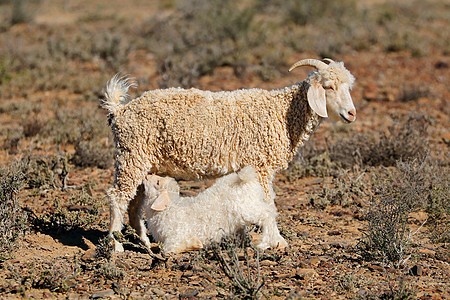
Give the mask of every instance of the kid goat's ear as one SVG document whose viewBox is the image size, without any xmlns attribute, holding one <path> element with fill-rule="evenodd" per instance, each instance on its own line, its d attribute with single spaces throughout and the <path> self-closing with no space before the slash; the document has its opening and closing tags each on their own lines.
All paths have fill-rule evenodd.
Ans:
<svg viewBox="0 0 450 300">
<path fill-rule="evenodd" d="M 325 118 L 328 117 L 327 112 L 326 106 L 326 102 L 325 89 L 323 88 L 321 83 L 316 80 L 311 80 L 309 90 L 308 88 L 307 97 L 308 103 L 312 110 L 318 114 L 320 116 Z"/>
<path fill-rule="evenodd" d="M 151 210 L 152 209 L 156 211 L 160 211 L 164 210 L 167 206 L 168 205 L 170 196 L 166 190 L 159 195 L 155 201 L 151 206 Z"/>
</svg>

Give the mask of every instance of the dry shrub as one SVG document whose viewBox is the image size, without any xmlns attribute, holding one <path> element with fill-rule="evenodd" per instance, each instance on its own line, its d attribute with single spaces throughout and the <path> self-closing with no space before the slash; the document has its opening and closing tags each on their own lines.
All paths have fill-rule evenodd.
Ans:
<svg viewBox="0 0 450 300">
<path fill-rule="evenodd" d="M 64 189 L 66 177 L 68 173 L 68 164 L 66 155 L 60 154 L 40 156 L 27 153 L 23 156 L 22 161 L 27 164 L 26 177 L 27 188 L 36 189 Z"/>
<path fill-rule="evenodd" d="M 423 97 L 430 96 L 430 89 L 425 86 L 409 85 L 407 86 L 403 86 L 399 95 L 396 100 L 402 102 L 416 101 L 417 100 Z"/>
<path fill-rule="evenodd" d="M 448 211 L 445 201 L 448 205 L 448 196 L 444 190 L 448 188 L 448 183 L 443 185 L 435 179 L 436 170 L 431 167 L 429 158 L 425 157 L 420 160 L 416 159 L 404 162 L 398 160 L 396 167 L 380 178 L 374 187 L 375 192 L 371 199 L 366 217 L 368 223 L 358 244 L 358 249 L 365 260 L 380 260 L 398 267 L 408 260 L 409 251 L 409 243 L 411 236 L 407 222 L 409 213 L 424 208 L 430 208 L 430 204 L 437 204 L 438 208 Z"/>
<path fill-rule="evenodd" d="M 23 128 L 19 126 L 20 127 L 10 128 L 6 129 L 5 138 L 2 143 L 1 148 L 8 151 L 9 154 L 15 154 L 19 153 L 21 143 L 24 137 L 24 135 Z"/>
<path fill-rule="evenodd" d="M 201 0 L 179 1 L 174 13 L 166 17 L 155 17 L 145 24 L 142 29 L 142 35 L 150 39 L 149 46 L 152 52 L 156 53 L 158 61 L 158 70 L 161 76 L 160 83 L 161 87 L 178 86 L 189 87 L 195 84 L 199 77 L 212 73 L 215 67 L 228 65 L 233 67 L 237 76 L 246 68 L 249 59 L 246 55 L 255 47 L 263 43 L 263 36 L 254 20 L 255 11 L 252 5 L 244 7 L 235 0 L 226 1 L 216 0 L 211 1 Z"/>
<path fill-rule="evenodd" d="M 393 123 L 388 128 L 388 133 L 382 133 L 379 138 L 375 138 L 376 133 L 372 132 L 366 132 L 361 134 L 357 134 L 349 139 L 340 140 L 333 144 L 329 145 L 330 156 L 332 160 L 340 164 L 342 167 L 347 168 L 357 165 L 364 167 L 369 166 L 394 166 L 399 159 L 404 161 L 424 157 L 429 150 L 427 129 L 430 122 L 429 118 L 425 115 L 416 113 L 410 113 L 405 120 L 397 116 L 393 116 Z"/>
<path fill-rule="evenodd" d="M 8 258 L 15 246 L 16 239 L 24 234 L 28 228 L 27 221 L 27 216 L 21 207 L 17 197 L 18 193 L 23 188 L 26 179 L 24 170 L 26 167 L 22 161 L 15 161 L 7 167 L 0 169 L 0 262 Z"/>
<path fill-rule="evenodd" d="M 404 263 L 408 254 L 409 240 L 409 229 L 407 225 L 407 219 L 409 211 L 406 205 L 395 199 L 386 198 L 382 194 L 378 197 L 372 197 L 369 205 L 369 210 L 365 217 L 368 221 L 362 236 L 358 243 L 358 250 L 364 260 L 379 260 L 385 263 L 392 263 L 397 267 Z M 384 191 L 378 191 L 381 193 Z"/>
<path fill-rule="evenodd" d="M 102 221 L 99 219 L 100 209 L 104 204 L 102 200 L 90 195 L 89 189 L 84 188 L 79 191 L 77 191 L 71 196 L 67 205 L 63 206 L 57 198 L 54 201 L 53 209 L 39 216 L 34 216 L 32 223 L 36 230 L 47 232 L 53 232 L 58 234 L 65 233 L 75 230 L 80 229 L 88 230 L 99 224 Z"/>
<path fill-rule="evenodd" d="M 303 146 L 298 149 L 296 154 L 294 158 L 290 163 L 287 170 L 284 171 L 289 181 L 293 181 L 300 178 L 312 176 L 319 177 L 327 176 L 332 174 L 338 167 L 336 163 L 331 160 L 328 152 L 324 149 L 317 148 L 317 144 L 312 141 L 307 141 Z"/>
<path fill-rule="evenodd" d="M 243 235 L 236 234 L 222 238 L 224 239 L 219 243 L 213 243 L 210 247 L 214 254 L 214 258 L 219 261 L 220 268 L 231 281 L 232 289 L 234 295 L 244 299 L 258 299 L 260 296 L 261 290 L 265 283 L 264 278 L 261 277 L 260 270 L 260 250 L 256 249 L 251 243 L 251 239 L 246 230 L 244 230 Z M 242 264 L 240 259 L 241 255 L 244 258 Z"/>
<path fill-rule="evenodd" d="M 66 110 L 55 110 L 56 118 L 50 121 L 44 130 L 44 134 L 58 144 L 74 144 L 75 152 L 69 161 L 79 167 L 85 167 L 94 166 L 105 169 L 111 166 L 113 158 L 114 152 L 112 133 L 106 123 L 106 118 L 103 111 L 96 109 L 94 110 L 82 109 L 74 112 Z"/>
<path fill-rule="evenodd" d="M 368 192 L 366 184 L 362 179 L 362 174 L 356 178 L 351 178 L 347 172 L 344 172 L 338 175 L 332 177 L 331 187 L 326 186 L 318 193 L 312 195 L 310 202 L 313 207 L 324 209 L 329 205 L 339 205 L 343 207 L 347 207 L 355 204 L 360 206 L 360 199 L 366 196 Z"/>
<path fill-rule="evenodd" d="M 76 142 L 75 147 L 75 152 L 72 158 L 71 157 L 71 162 L 77 166 L 82 167 L 96 166 L 97 167 L 103 169 L 109 168 L 112 164 L 114 152 L 113 146 L 112 148 L 111 145 L 105 145 L 100 140 L 95 139 L 93 140 L 80 140 Z"/>
<path fill-rule="evenodd" d="M 432 162 L 429 172 L 430 176 L 429 191 L 427 197 L 426 205 L 425 209 L 428 214 L 430 226 L 429 227 L 431 238 L 435 243 L 449 243 L 450 241 L 450 170 L 448 165 L 441 165 L 437 162 Z"/>
</svg>

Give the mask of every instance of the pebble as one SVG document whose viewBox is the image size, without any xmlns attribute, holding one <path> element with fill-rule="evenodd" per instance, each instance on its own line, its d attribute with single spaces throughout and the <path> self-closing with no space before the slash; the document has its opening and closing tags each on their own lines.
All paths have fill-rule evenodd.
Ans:
<svg viewBox="0 0 450 300">
<path fill-rule="evenodd" d="M 114 291 L 110 289 L 108 290 L 107 290 L 96 292 L 93 294 L 92 294 L 91 298 L 96 299 L 101 298 L 110 297 L 114 295 Z"/>
<path fill-rule="evenodd" d="M 87 249 L 83 255 L 82 254 L 81 260 L 84 260 L 82 261 L 87 262 L 94 261 L 96 257 L 96 249 Z"/>
<path fill-rule="evenodd" d="M 277 265 L 278 263 L 274 261 L 266 260 L 264 260 L 260 262 L 260 265 L 263 266 L 268 266 L 268 267 Z"/>
<path fill-rule="evenodd" d="M 296 277 L 302 280 L 305 280 L 318 277 L 319 276 L 317 272 L 313 269 L 297 269 L 296 272 L 295 277 Z"/>
<path fill-rule="evenodd" d="M 342 231 L 340 230 L 331 230 L 333 231 L 329 231 L 327 234 L 331 236 L 341 235 L 342 233 Z"/>
<path fill-rule="evenodd" d="M 187 289 L 187 290 L 179 295 L 179 299 L 195 299 L 199 292 L 198 290 L 194 289 Z"/>
<path fill-rule="evenodd" d="M 371 265 L 368 265 L 368 269 L 372 271 L 384 272 L 385 270 L 384 268 L 378 265 L 373 264 L 369 264 Z"/>
<path fill-rule="evenodd" d="M 410 270 L 410 273 L 415 276 L 422 276 L 423 272 L 423 267 L 419 265 L 417 265 L 413 266 Z"/>
</svg>

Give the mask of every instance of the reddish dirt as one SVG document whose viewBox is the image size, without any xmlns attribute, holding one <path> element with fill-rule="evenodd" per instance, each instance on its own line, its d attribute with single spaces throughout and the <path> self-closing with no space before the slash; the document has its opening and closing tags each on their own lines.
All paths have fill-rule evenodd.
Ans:
<svg viewBox="0 0 450 300">
<path fill-rule="evenodd" d="M 265 279 L 262 294 L 269 298 L 343 299 L 354 298 L 368 299 L 372 295 L 398 288 L 401 278 L 414 289 L 418 299 L 450 299 L 450 275 L 448 245 L 431 243 L 426 226 L 418 229 L 428 216 L 422 212 L 412 214 L 409 223 L 412 232 L 419 230 L 412 238 L 412 257 L 401 269 L 389 268 L 375 262 L 365 262 L 354 250 L 364 224 L 361 220 L 362 208 L 357 206 L 343 207 L 338 205 L 328 206 L 324 209 L 313 208 L 310 204 L 311 193 L 317 193 L 332 181 L 329 177 L 321 178 L 311 177 L 289 182 L 284 174 L 278 174 L 274 181 L 280 228 L 290 247 L 284 250 L 267 250 L 261 258 L 261 274 Z M 204 253 L 194 252 L 169 256 L 166 262 L 158 262 L 136 245 L 126 247 L 126 252 L 114 254 L 110 261 L 96 259 L 93 255 L 98 240 L 106 235 L 109 215 L 107 202 L 101 209 L 97 230 L 78 229 L 67 233 L 51 233 L 32 231 L 19 240 L 13 258 L 5 261 L 0 269 L 0 299 L 50 299 L 57 298 L 73 299 L 94 297 L 142 299 L 155 298 L 221 298 L 230 296 L 230 282 L 218 267 L 218 262 Z M 349 126 L 349 132 L 363 132 L 369 130 L 386 131 L 391 121 L 390 114 L 406 114 L 411 111 L 422 111 L 434 120 L 429 132 L 431 150 L 447 154 L 450 137 L 449 106 L 450 89 L 448 84 L 450 57 L 440 54 L 414 58 L 408 53 L 386 53 L 375 51 L 348 53 L 340 58 L 357 79 L 352 94 L 358 113 L 357 121 Z M 258 87 L 267 89 L 284 87 L 305 78 L 307 70 L 284 74 L 274 81 L 264 82 L 255 76 L 237 79 L 230 68 L 224 67 L 201 79 L 198 88 L 217 90 Z M 94 168 L 74 168 L 68 176 L 68 186 L 82 186 L 95 178 L 95 186 L 91 193 L 98 198 L 105 194 L 113 179 L 113 168 L 105 170 Z M 21 204 L 37 214 L 52 211 L 55 197 L 64 203 L 72 193 L 46 190 L 36 195 L 24 190 L 20 196 Z M 56 273 L 56 280 L 65 283 L 64 291 L 55 291 L 30 285 L 30 280 L 45 270 Z M 136 52 L 130 59 L 130 68 L 136 72 L 135 76 L 146 74 L 155 77 L 154 61 L 146 56 Z M 414 101 L 402 102 L 397 101 L 403 87 L 425 86 L 430 93 Z M 52 9 L 43 8 L 36 20 L 38 24 L 59 24 L 77 18 L 64 15 L 54 19 Z M 311 138 L 319 145 L 324 145 L 335 125 L 327 121 L 322 124 Z M 21 103 L 35 99 L 43 99 L 48 102 L 67 91 L 47 91 L 40 95 L 32 95 L 27 99 L 7 99 Z M 1 114 L 0 126 L 12 127 L 16 122 L 13 115 Z M 98 271 L 102 266 L 123 274 L 109 277 Z M 11 159 L 11 155 L 2 150 L 2 165 Z M 289 61 L 311 56 L 305 53 L 296 53 Z M 407 271 L 415 266 L 421 269 L 420 274 L 412 275 Z M 127 15 L 127 8 L 134 6 L 126 4 L 122 13 Z M 367 207 L 367 199 L 361 199 L 363 207 Z M 54 151 L 43 148 L 42 154 Z M 97 104 L 87 103 L 86 107 L 93 107 Z M 349 176 L 360 176 L 356 171 Z M 74 152 L 70 147 L 62 150 Z M 67 95 L 66 99 L 77 96 Z M 155 9 L 148 3 L 149 9 Z"/>
</svg>

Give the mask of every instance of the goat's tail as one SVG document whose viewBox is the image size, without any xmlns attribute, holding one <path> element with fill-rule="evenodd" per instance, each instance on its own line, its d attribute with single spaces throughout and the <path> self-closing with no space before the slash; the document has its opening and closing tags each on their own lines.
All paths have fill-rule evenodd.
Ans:
<svg viewBox="0 0 450 300">
<path fill-rule="evenodd" d="M 116 114 L 124 105 L 128 103 L 129 99 L 128 91 L 130 87 L 136 87 L 137 85 L 133 79 L 126 76 L 122 76 L 119 74 L 117 74 L 109 80 L 106 86 L 105 99 L 102 100 L 102 107 L 108 110 L 112 115 L 116 115 Z"/>
<path fill-rule="evenodd" d="M 257 181 L 257 174 L 255 168 L 251 166 L 246 166 L 248 167 L 245 167 L 238 172 L 238 175 L 243 184 L 253 181 Z"/>
</svg>

